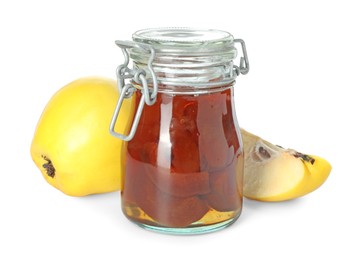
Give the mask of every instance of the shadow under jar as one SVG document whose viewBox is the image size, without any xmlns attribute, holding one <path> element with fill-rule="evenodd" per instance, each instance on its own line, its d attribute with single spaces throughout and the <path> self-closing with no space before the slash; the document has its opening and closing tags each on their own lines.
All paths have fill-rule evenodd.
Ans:
<svg viewBox="0 0 358 260">
<path fill-rule="evenodd" d="M 127 141 L 125 182 L 122 194 L 122 209 L 127 218 L 144 228 L 162 232 L 180 234 L 192 234 L 203 233 L 220 229 L 232 224 L 240 215 L 242 207 L 243 165 L 243 150 L 240 132 L 235 113 L 233 87 L 237 76 L 248 72 L 248 63 L 245 46 L 243 40 L 235 40 L 232 35 L 224 31 L 183 28 L 160 28 L 137 31 L 133 36 L 133 41 L 116 41 L 117 45 L 121 47 L 125 56 L 125 63 L 118 68 L 117 73 L 121 96 L 112 120 L 110 128 L 113 135 Z M 135 114 L 130 132 L 127 136 L 113 131 L 123 98 L 133 98 L 135 102 Z M 241 60 L 240 67 L 234 65 L 233 61 L 237 54 L 234 42 L 240 42 L 244 56 Z M 129 59 L 133 59 L 133 69 L 128 68 Z"/>
</svg>

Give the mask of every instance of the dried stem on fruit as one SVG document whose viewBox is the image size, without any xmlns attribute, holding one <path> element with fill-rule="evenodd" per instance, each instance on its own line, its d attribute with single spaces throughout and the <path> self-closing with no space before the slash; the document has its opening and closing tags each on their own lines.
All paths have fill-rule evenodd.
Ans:
<svg viewBox="0 0 358 260">
<path fill-rule="evenodd" d="M 46 157 L 47 156 L 42 155 L 42 158 L 48 163 L 43 164 L 42 166 L 46 171 L 46 173 L 49 177 L 54 178 L 55 174 L 55 169 L 53 165 L 51 160 Z"/>
</svg>

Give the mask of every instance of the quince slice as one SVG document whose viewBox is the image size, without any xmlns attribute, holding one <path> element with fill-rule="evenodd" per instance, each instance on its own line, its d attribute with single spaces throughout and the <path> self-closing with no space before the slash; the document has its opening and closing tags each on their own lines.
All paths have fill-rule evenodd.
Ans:
<svg viewBox="0 0 358 260">
<path fill-rule="evenodd" d="M 265 201 L 282 201 L 297 198 L 307 194 L 315 190 L 325 182 L 329 175 L 332 167 L 329 162 L 322 158 L 317 156 L 313 156 L 300 153 L 292 149 L 285 149 L 281 147 L 264 140 L 259 137 L 241 129 L 244 143 L 244 155 L 245 159 L 244 178 L 244 188 L 243 192 L 245 197 L 256 200 Z"/>
</svg>

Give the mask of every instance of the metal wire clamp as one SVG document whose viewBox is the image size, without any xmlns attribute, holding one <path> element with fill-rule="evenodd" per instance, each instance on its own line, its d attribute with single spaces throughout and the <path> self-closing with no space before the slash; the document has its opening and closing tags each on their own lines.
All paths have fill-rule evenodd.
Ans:
<svg viewBox="0 0 358 260">
<path fill-rule="evenodd" d="M 246 48 L 245 42 L 241 39 L 234 39 L 235 44 L 236 43 L 240 43 L 241 45 L 243 56 L 244 57 L 240 57 L 240 66 L 234 66 L 238 77 L 239 73 L 240 74 L 246 75 L 249 71 L 249 63 Z"/>
<path fill-rule="evenodd" d="M 157 79 L 152 66 L 155 55 L 155 51 L 153 47 L 147 44 L 128 41 L 116 41 L 115 44 L 121 48 L 125 59 L 123 64 L 119 65 L 116 71 L 117 77 L 117 82 L 120 94 L 110 125 L 110 132 L 113 136 L 121 139 L 125 141 L 130 141 L 134 136 L 143 110 L 144 104 L 153 105 L 156 101 L 158 86 Z M 141 90 L 142 95 L 128 135 L 116 132 L 114 128 L 122 105 L 125 98 L 130 98 L 136 90 L 140 90 L 132 85 L 133 81 L 141 86 L 140 92 Z M 145 71 L 141 69 L 136 69 L 138 70 L 128 68 L 129 60 L 128 48 L 138 48 L 149 55 L 147 66 L 149 72 L 150 72 L 152 80 L 152 88 L 149 89 Z M 126 84 L 125 80 L 130 80 L 131 82 Z"/>
</svg>

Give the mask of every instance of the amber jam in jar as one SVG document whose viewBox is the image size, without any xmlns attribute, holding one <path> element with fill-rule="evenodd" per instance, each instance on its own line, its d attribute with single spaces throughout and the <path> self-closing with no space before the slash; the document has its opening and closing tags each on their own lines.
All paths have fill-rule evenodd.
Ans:
<svg viewBox="0 0 358 260">
<path fill-rule="evenodd" d="M 144 69 L 148 83 L 148 93 L 153 94 L 153 83 L 158 84 L 154 102 L 150 105 L 146 104 L 141 108 L 144 98 L 146 84 L 137 79 L 132 81 L 132 88 L 136 90 L 131 98 L 135 99 L 135 111 L 140 111 L 134 135 L 130 137 L 127 146 L 125 183 L 122 193 L 122 208 L 126 217 L 142 227 L 153 230 L 171 233 L 187 234 L 204 233 L 225 227 L 232 223 L 240 216 L 242 206 L 243 168 L 243 147 L 235 112 L 233 90 L 234 80 L 241 68 L 234 68 L 232 61 L 236 54 L 233 37 L 229 34 L 221 31 L 201 31 L 185 28 L 141 30 L 134 35 L 134 40 L 153 46 L 155 53 L 152 63 L 153 72 L 147 69 L 148 52 L 143 51 L 146 45 L 139 50 L 135 44 L 129 52 L 134 62 L 134 70 Z"/>
</svg>

